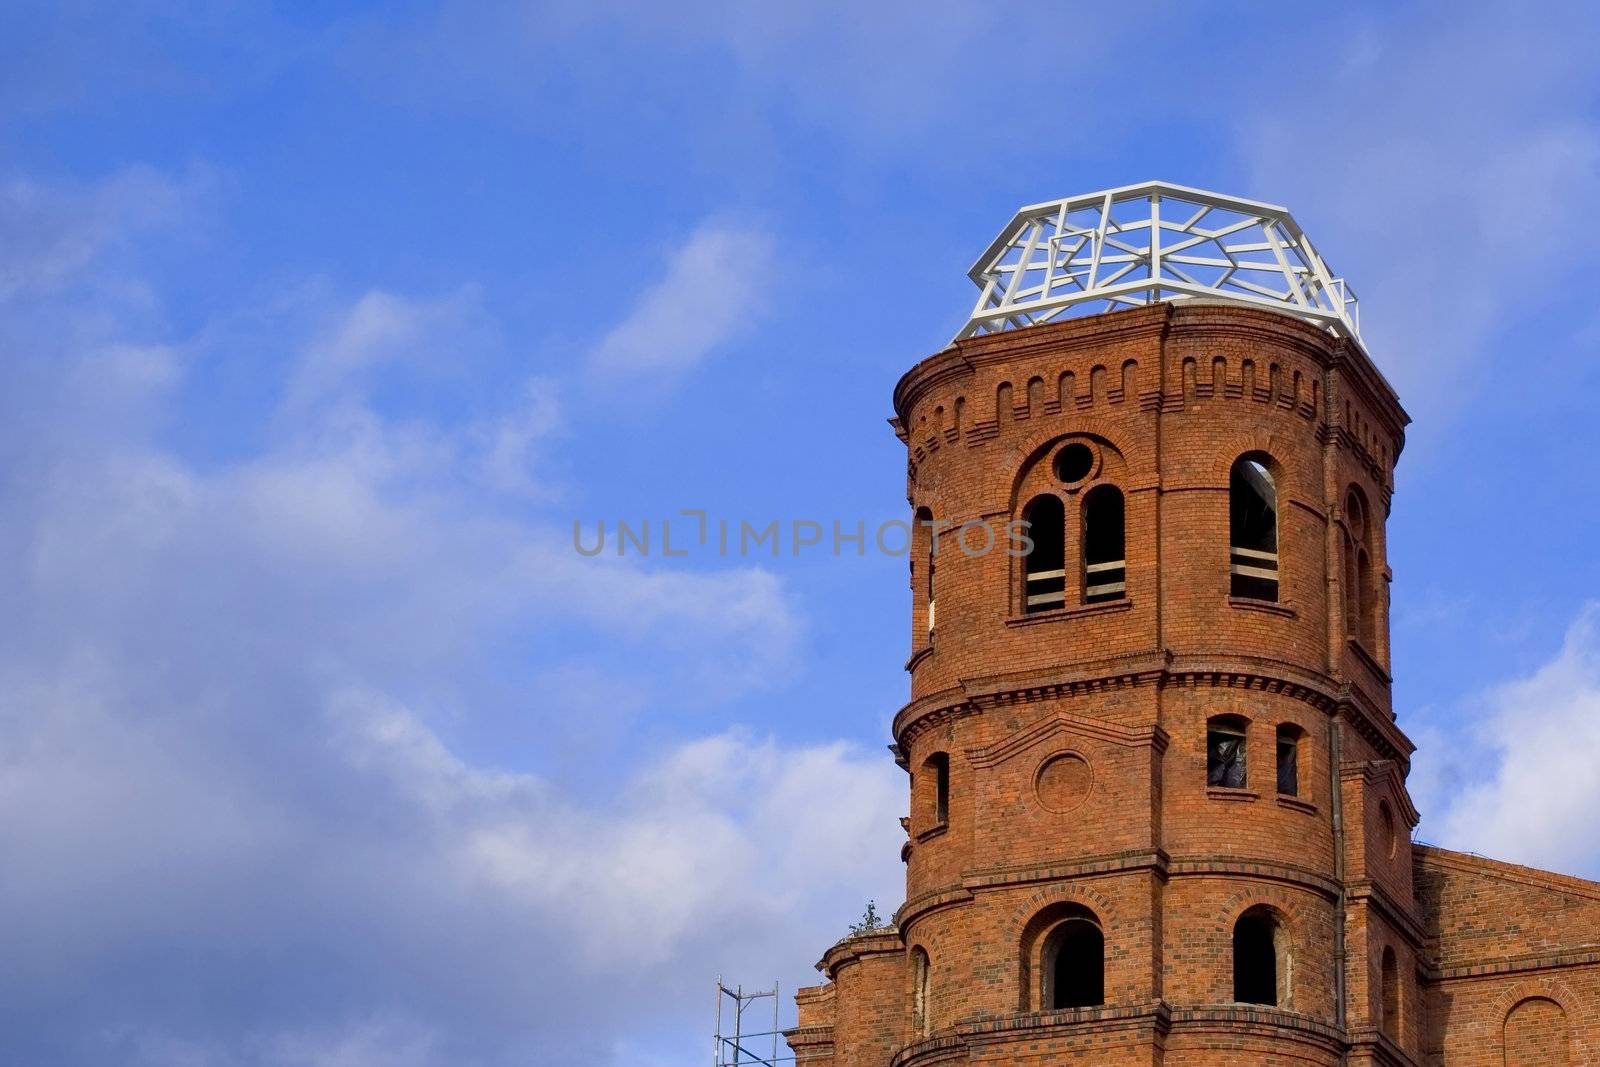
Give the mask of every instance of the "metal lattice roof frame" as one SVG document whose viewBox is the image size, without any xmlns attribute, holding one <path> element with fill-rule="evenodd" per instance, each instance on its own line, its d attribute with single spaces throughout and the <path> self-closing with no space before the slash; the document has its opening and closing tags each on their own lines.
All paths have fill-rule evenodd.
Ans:
<svg viewBox="0 0 1600 1067">
<path fill-rule="evenodd" d="M 1344 279 L 1334 276 L 1286 208 L 1162 182 L 1150 182 L 1023 207 L 968 272 L 981 294 L 959 338 L 1165 301 L 1202 300 L 1266 308 L 1295 315 L 1360 344 L 1358 300 Z"/>
</svg>

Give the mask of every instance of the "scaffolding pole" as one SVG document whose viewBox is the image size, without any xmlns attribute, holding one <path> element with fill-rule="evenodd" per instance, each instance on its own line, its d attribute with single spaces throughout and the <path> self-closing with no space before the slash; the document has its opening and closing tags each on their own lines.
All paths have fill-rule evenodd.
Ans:
<svg viewBox="0 0 1600 1067">
<path fill-rule="evenodd" d="M 792 1052 L 779 1056 L 779 1040 L 782 1034 L 779 1024 L 779 984 L 775 981 L 771 989 L 745 993 L 742 986 L 727 987 L 719 976 L 716 985 L 716 1004 L 713 1067 L 775 1067 L 796 1062 Z M 746 1013 L 767 998 L 771 998 L 772 1010 L 770 1030 L 747 1030 Z M 764 1048 L 758 1052 L 754 1046 L 770 1045 L 770 1051 Z M 731 1026 L 731 1034 L 724 1031 Z"/>
</svg>

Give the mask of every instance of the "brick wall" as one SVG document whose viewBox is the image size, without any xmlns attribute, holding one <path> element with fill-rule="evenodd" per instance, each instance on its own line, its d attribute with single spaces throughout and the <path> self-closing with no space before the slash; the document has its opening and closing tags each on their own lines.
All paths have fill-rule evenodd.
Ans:
<svg viewBox="0 0 1600 1067">
<path fill-rule="evenodd" d="M 907 897 L 893 933 L 837 945 L 822 962 L 831 984 L 803 994 L 799 1049 L 836 1067 L 966 1061 L 1062 1063 L 1468 1063 L 1442 1035 L 1441 966 L 1520 942 L 1505 928 L 1488 938 L 1440 918 L 1458 909 L 1449 877 L 1431 874 L 1429 903 L 1417 902 L 1410 831 L 1418 818 L 1404 787 L 1412 749 L 1391 710 L 1385 522 L 1406 415 L 1359 348 L 1287 315 L 1220 306 L 1165 305 L 965 340 L 913 367 L 895 390 L 896 430 L 908 446 L 908 515 L 930 515 L 945 528 L 916 536 L 913 554 L 911 698 L 892 724 L 898 756 L 908 773 Z M 1231 595 L 1229 472 L 1245 453 L 1265 457 L 1277 491 L 1278 598 L 1271 602 Z M 1006 551 L 1010 526 L 1042 494 L 1058 498 L 1066 514 L 1064 604 L 1029 614 L 1022 561 Z M 1053 922 L 1091 915 L 1105 937 L 1104 1004 L 1057 1012 L 1044 1000 Z M 1084 603 L 1082 501 L 1099 485 L 1115 485 L 1125 498 L 1126 593 L 1114 602 Z M 1272 915 L 1279 1004 L 1234 1004 L 1234 925 L 1244 913 Z M 1515 1045 L 1562 1012 L 1581 1046 L 1594 998 L 1577 993 L 1503 1005 Z M 1245 724 L 1247 778 L 1238 788 L 1207 786 L 1207 723 L 1219 714 Z M 1298 737 L 1298 789 L 1280 796 L 1274 762 L 1279 727 Z M 928 954 L 927 1033 L 913 1032 L 913 952 Z M 1094 458 L 1084 478 L 1064 483 L 1054 462 L 1067 443 L 1086 444 Z M 929 760 L 949 761 L 949 803 L 943 820 L 936 813 Z M 928 564 L 935 563 L 936 628 L 928 632 Z M 1358 541 L 1370 557 L 1364 582 L 1345 547 Z"/>
</svg>

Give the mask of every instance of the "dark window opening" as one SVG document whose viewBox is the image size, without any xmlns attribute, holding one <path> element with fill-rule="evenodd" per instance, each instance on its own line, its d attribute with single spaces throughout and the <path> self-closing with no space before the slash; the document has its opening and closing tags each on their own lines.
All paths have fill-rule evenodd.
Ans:
<svg viewBox="0 0 1600 1067">
<path fill-rule="evenodd" d="M 1356 550 L 1354 541 L 1347 533 L 1343 538 L 1344 555 L 1343 580 L 1344 591 L 1343 600 L 1346 634 L 1351 637 L 1356 636 L 1358 631 L 1360 610 L 1358 589 L 1356 577 Z"/>
<path fill-rule="evenodd" d="M 1028 536 L 1033 543 L 1024 560 L 1024 611 L 1030 613 L 1058 609 L 1065 606 L 1065 511 L 1061 500 L 1053 495 L 1046 495 L 1037 498 L 1029 504 L 1024 513 Z"/>
<path fill-rule="evenodd" d="M 1396 956 L 1392 947 L 1385 946 L 1381 960 L 1382 1031 L 1391 1038 L 1398 1040 L 1400 1025 L 1400 994 L 1398 969 Z"/>
<path fill-rule="evenodd" d="M 1279 1002 L 1279 975 L 1277 945 L 1278 926 L 1269 909 L 1253 908 L 1238 919 L 1233 932 L 1234 998 L 1236 1002 L 1277 1006 Z"/>
<path fill-rule="evenodd" d="M 950 791 L 949 772 L 949 756 L 944 753 L 934 753 L 923 765 L 923 787 L 927 794 L 923 802 L 924 808 L 931 817 L 932 825 L 937 826 L 947 824 Z"/>
<path fill-rule="evenodd" d="M 1098 924 L 1087 918 L 1074 918 L 1063 922 L 1051 936 L 1046 948 L 1047 966 L 1051 979 L 1048 1009 L 1055 1010 L 1098 1006 L 1104 1003 L 1104 936 Z"/>
<path fill-rule="evenodd" d="M 1247 751 L 1245 726 L 1241 719 L 1224 718 L 1212 720 L 1208 725 L 1207 736 L 1207 786 L 1233 788 L 1245 788 L 1247 780 Z"/>
<path fill-rule="evenodd" d="M 925 607 L 925 633 L 930 642 L 935 632 L 936 614 L 936 570 L 937 544 L 933 514 L 927 507 L 917 509 L 915 516 L 914 543 L 924 542 L 925 552 L 920 553 L 920 560 L 925 569 L 923 584 Z M 917 564 L 917 558 L 913 559 L 913 573 Z"/>
<path fill-rule="evenodd" d="M 1055 466 L 1057 476 L 1063 483 L 1076 483 L 1088 477 L 1093 470 L 1095 458 L 1094 453 L 1088 446 L 1080 443 L 1069 443 L 1057 454 Z"/>
<path fill-rule="evenodd" d="M 1233 466 L 1230 478 L 1230 590 L 1232 596 L 1276 602 L 1279 594 L 1279 566 L 1275 480 L 1262 454 L 1252 454 L 1240 458 Z"/>
<path fill-rule="evenodd" d="M 1083 547 L 1084 569 L 1083 597 L 1085 604 L 1121 599 L 1126 596 L 1125 531 L 1125 507 L 1123 495 L 1115 486 L 1104 485 L 1095 488 L 1086 495 L 1083 505 L 1084 543 Z"/>
<path fill-rule="evenodd" d="M 1277 731 L 1277 790 L 1279 794 L 1294 796 L 1299 794 L 1299 761 L 1300 737 L 1298 729 L 1291 726 L 1282 726 Z"/>
</svg>

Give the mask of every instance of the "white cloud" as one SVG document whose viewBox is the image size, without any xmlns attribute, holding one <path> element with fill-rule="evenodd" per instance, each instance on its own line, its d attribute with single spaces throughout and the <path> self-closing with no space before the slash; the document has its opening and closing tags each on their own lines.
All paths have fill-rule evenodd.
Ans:
<svg viewBox="0 0 1600 1067">
<path fill-rule="evenodd" d="M 547 498 L 554 492 L 533 475 L 540 457 L 540 448 L 561 428 L 562 420 L 558 390 L 554 382 L 545 378 L 536 378 L 526 382 L 521 404 L 513 410 L 479 424 L 473 431 L 481 455 L 480 470 L 488 485 L 498 491 L 520 495 Z"/>
<path fill-rule="evenodd" d="M 379 1019 L 346 1024 L 330 1032 L 293 1033 L 281 1035 L 275 1040 L 271 1058 L 285 1067 L 427 1067 L 438 1062 L 438 1039 L 435 1033 L 413 1024 Z"/>
<path fill-rule="evenodd" d="M 418 814 L 441 822 L 439 873 L 565 925 L 586 970 L 598 976 L 615 973 L 621 961 L 649 968 L 681 965 L 684 945 L 711 937 L 721 924 L 753 934 L 753 921 L 769 922 L 797 908 L 811 909 L 829 880 L 887 883 L 895 879 L 896 817 L 904 808 L 903 776 L 887 761 L 840 744 L 789 749 L 736 731 L 673 747 L 629 781 L 619 782 L 614 807 L 597 809 L 566 802 L 532 777 L 470 768 L 455 758 L 409 712 L 379 697 L 350 697 L 343 707 L 353 729 L 352 758 L 389 776 Z M 806 826 L 796 826 L 795 811 L 807 812 Z"/>
<path fill-rule="evenodd" d="M 491 344 L 494 330 L 474 288 L 466 287 L 438 299 L 420 299 L 380 290 L 367 291 L 350 306 L 337 309 L 300 355 L 286 392 L 285 416 L 301 419 L 309 406 L 320 402 L 346 400 L 364 395 L 367 377 L 372 371 L 399 363 L 434 378 L 445 378 L 462 367 L 465 352 Z"/>
<path fill-rule="evenodd" d="M 782 276 L 773 239 L 761 229 L 720 223 L 707 223 L 696 229 L 669 260 L 664 275 L 645 289 L 637 298 L 628 315 L 601 339 L 588 356 L 592 370 L 609 377 L 638 374 L 671 376 L 687 371 L 748 330 L 767 307 L 769 290 Z"/>
<path fill-rule="evenodd" d="M 1459 784 L 1431 833 L 1449 847 L 1474 851 L 1510 861 L 1600 878 L 1600 842 L 1592 832 L 1594 813 L 1600 809 L 1600 664 L 1600 604 L 1590 604 L 1574 621 L 1557 656 L 1526 677 L 1494 688 L 1469 710 L 1476 718 L 1471 735 L 1477 744 L 1464 750 L 1457 741 L 1447 774 Z"/>
<path fill-rule="evenodd" d="M 463 350 L 496 332 L 470 303 L 370 293 L 324 315 L 330 326 L 304 342 L 296 325 L 282 328 L 293 388 L 260 446 L 200 465 L 166 444 L 160 430 L 180 413 L 193 347 L 98 341 L 82 349 L 3 323 L 19 357 L 0 364 L 0 594 L 11 624 L 0 629 L 0 850 L 13 859 L 0 878 L 0 986 L 17 992 L 0 1005 L 8 1053 L 44 1064 L 166 1063 L 230 1067 L 345 1067 L 592 1060 L 593 1034 L 614 1032 L 616 998 L 630 1001 L 630 1025 L 672 1030 L 698 1017 L 710 969 L 800 972 L 818 950 L 813 931 L 847 922 L 868 891 L 893 893 L 904 782 L 885 758 L 838 745 L 788 747 L 737 732 L 683 741 L 665 724 L 627 729 L 662 692 L 713 702 L 768 687 L 796 663 L 803 619 L 781 579 L 759 568 L 677 573 L 652 560 L 583 560 L 566 531 L 505 505 L 500 494 L 540 485 L 539 448 L 562 418 L 553 384 L 536 378 L 513 400 L 394 420 L 371 399 L 418 352 Z M 450 731 L 498 735 L 496 701 L 518 691 L 518 734 L 533 744 L 505 761 L 537 764 L 544 722 L 595 733 L 581 794 L 451 738 Z M 65 274 L 55 284 L 69 341 L 75 300 L 94 302 Z M 584 713 L 577 690 L 621 706 L 614 720 Z M 802 797 L 815 832 L 792 833 L 786 818 Z M 587 658 L 574 667 L 559 642 L 575 634 Z M 821 834 L 826 827 L 862 842 L 842 852 Z"/>
<path fill-rule="evenodd" d="M 186 179 L 175 179 L 147 167 L 131 167 L 99 182 L 75 186 L 46 183 L 18 174 L 0 180 L 0 303 L 22 296 L 51 293 L 66 285 L 83 282 L 84 273 L 114 246 L 137 232 L 172 223 L 209 181 L 201 172 Z"/>
</svg>

